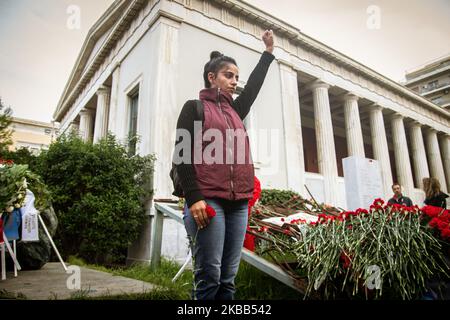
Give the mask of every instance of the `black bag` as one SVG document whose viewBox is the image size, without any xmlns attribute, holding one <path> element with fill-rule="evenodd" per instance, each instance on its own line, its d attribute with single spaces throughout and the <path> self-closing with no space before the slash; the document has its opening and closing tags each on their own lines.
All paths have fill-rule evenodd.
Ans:
<svg viewBox="0 0 450 320">
<path fill-rule="evenodd" d="M 177 171 L 177 166 L 179 166 L 174 163 L 173 159 L 175 155 L 175 154 L 173 154 L 172 163 L 172 168 L 170 172 L 170 177 L 173 183 L 174 192 L 171 194 L 175 196 L 184 198 L 185 197 L 181 184 L 180 178 Z M 195 120 L 199 121 L 203 121 L 203 114 L 204 108 L 202 102 L 199 100 L 195 100 L 196 104 L 196 118 Z M 175 153 L 175 149 L 174 152 Z"/>
</svg>

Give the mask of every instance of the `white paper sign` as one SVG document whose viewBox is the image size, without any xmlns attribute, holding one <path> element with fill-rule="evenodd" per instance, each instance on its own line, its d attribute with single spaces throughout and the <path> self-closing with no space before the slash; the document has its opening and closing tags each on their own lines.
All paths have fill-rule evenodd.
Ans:
<svg viewBox="0 0 450 320">
<path fill-rule="evenodd" d="M 353 156 L 352 157 L 344 158 L 343 163 L 345 185 L 347 204 L 347 210 L 355 210 L 358 208 L 363 208 L 368 209 L 376 198 L 383 198 L 383 190 L 381 172 L 377 161 L 370 159 Z"/>
<path fill-rule="evenodd" d="M 39 241 L 38 226 L 38 215 L 39 211 L 35 208 L 34 204 L 35 198 L 34 194 L 29 190 L 27 188 L 25 200 L 25 205 L 21 208 L 22 218 L 22 235 L 21 240 L 25 242 Z"/>
<path fill-rule="evenodd" d="M 319 216 L 315 216 L 304 212 L 300 212 L 284 217 L 275 217 L 263 219 L 262 221 L 274 224 L 281 227 L 282 225 L 286 223 L 290 223 L 294 220 L 302 219 L 306 221 L 307 225 L 308 224 L 312 222 L 317 222 Z"/>
</svg>

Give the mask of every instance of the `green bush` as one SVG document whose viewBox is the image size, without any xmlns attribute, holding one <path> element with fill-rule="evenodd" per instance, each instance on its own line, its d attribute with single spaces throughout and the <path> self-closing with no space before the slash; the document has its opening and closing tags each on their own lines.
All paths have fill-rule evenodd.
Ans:
<svg viewBox="0 0 450 320">
<path fill-rule="evenodd" d="M 152 196 L 151 179 L 155 157 L 151 155 L 145 157 L 128 155 L 126 149 L 115 140 L 114 136 L 110 135 L 96 144 L 83 142 L 77 135 L 62 136 L 48 148 L 49 150 L 42 152 L 39 158 L 38 171 L 52 193 L 53 205 L 59 220 L 59 224 L 56 237 L 64 255 L 77 255 L 91 263 L 123 263 L 126 256 L 127 247 L 137 238 L 144 218 L 143 200 Z"/>
<path fill-rule="evenodd" d="M 28 150 L 30 149 L 23 147 L 13 151 L 6 150 L 0 151 L 0 158 L 11 160 L 16 164 L 20 164 L 27 165 L 30 170 L 34 172 L 36 167 L 37 166 L 39 161 L 39 157 L 33 154 Z"/>
<path fill-rule="evenodd" d="M 260 202 L 263 205 L 274 205 L 276 206 L 286 202 L 286 201 L 290 200 L 294 196 L 301 196 L 297 192 L 289 190 L 267 189 L 262 189 L 261 193 Z"/>
</svg>

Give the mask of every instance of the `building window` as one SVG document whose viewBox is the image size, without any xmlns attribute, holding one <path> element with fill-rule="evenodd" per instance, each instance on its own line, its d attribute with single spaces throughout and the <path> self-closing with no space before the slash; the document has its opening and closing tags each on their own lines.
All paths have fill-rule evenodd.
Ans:
<svg viewBox="0 0 450 320">
<path fill-rule="evenodd" d="M 429 82 L 427 87 L 430 91 L 431 90 L 435 89 L 438 85 L 438 80 L 434 80 L 434 81 Z"/>
<path fill-rule="evenodd" d="M 130 155 L 132 155 L 136 154 L 137 134 L 137 128 L 138 108 L 139 96 L 139 92 L 138 90 L 133 93 L 133 94 L 129 96 L 130 100 L 129 107 L 130 105 L 129 112 L 129 119 L 128 142 L 128 151 Z"/>
<path fill-rule="evenodd" d="M 432 102 L 436 104 L 438 104 L 442 102 L 443 100 L 443 96 L 441 95 L 442 96 L 438 96 L 436 97 L 431 99 Z"/>
<path fill-rule="evenodd" d="M 50 135 L 51 133 L 51 129 L 45 129 L 45 134 Z"/>
</svg>

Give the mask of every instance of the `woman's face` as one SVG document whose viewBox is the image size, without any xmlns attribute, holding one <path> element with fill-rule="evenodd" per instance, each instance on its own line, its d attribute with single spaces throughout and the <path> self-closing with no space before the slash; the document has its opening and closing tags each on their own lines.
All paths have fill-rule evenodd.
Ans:
<svg viewBox="0 0 450 320">
<path fill-rule="evenodd" d="M 236 90 L 239 77 L 239 71 L 236 65 L 230 63 L 225 66 L 217 72 L 217 75 L 211 72 L 207 75 L 211 85 L 211 88 L 219 88 L 223 91 L 225 91 L 233 95 Z"/>
</svg>

